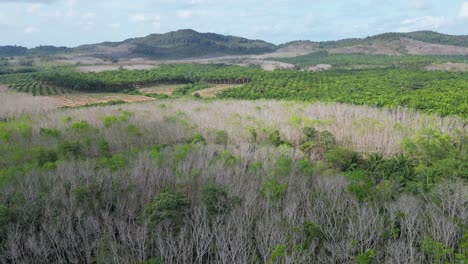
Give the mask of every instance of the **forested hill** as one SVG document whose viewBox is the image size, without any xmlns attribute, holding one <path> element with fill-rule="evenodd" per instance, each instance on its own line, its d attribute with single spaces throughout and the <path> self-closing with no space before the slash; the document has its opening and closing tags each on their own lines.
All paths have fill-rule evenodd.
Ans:
<svg viewBox="0 0 468 264">
<path fill-rule="evenodd" d="M 226 55 L 244 55 L 269 53 L 284 48 L 293 49 L 297 46 L 307 46 L 311 51 L 326 50 L 332 53 L 352 53 L 394 55 L 468 55 L 468 35 L 448 35 L 430 31 L 422 31 L 406 33 L 386 33 L 365 38 L 355 38 L 324 42 L 302 41 L 293 41 L 278 46 L 261 40 L 255 40 L 212 33 L 200 33 L 190 29 L 185 29 L 161 34 L 152 34 L 145 37 L 128 39 L 120 42 L 106 42 L 95 44 L 84 45 L 74 48 L 47 46 L 42 46 L 30 49 L 19 46 L 0 46 L 0 56 L 48 55 L 52 54 L 77 53 L 97 56 L 120 57 L 148 57 L 160 59 L 176 59 L 200 57 L 210 57 Z"/>
<path fill-rule="evenodd" d="M 152 34 L 145 37 L 139 38 L 128 39 L 122 42 L 108 43 L 81 46 L 76 49 L 80 51 L 101 52 L 116 52 L 127 53 L 131 55 L 141 55 L 150 57 L 165 58 L 177 58 L 198 57 L 220 55 L 230 55 L 259 54 L 271 52 L 276 50 L 276 45 L 260 40 L 252 40 L 244 38 L 210 33 L 201 33 L 188 29 L 161 34 Z"/>
</svg>

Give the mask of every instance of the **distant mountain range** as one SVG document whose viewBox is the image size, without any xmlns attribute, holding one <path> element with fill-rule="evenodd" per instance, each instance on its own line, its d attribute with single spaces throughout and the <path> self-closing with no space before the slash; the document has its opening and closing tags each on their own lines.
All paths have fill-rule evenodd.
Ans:
<svg viewBox="0 0 468 264">
<path fill-rule="evenodd" d="M 422 31 L 407 33 L 387 33 L 365 38 L 357 38 L 323 42 L 303 41 L 295 41 L 277 45 L 260 40 L 253 40 L 239 37 L 208 33 L 200 33 L 190 29 L 185 29 L 161 34 L 152 34 L 145 37 L 128 39 L 121 42 L 107 42 L 80 46 L 75 48 L 48 46 L 42 46 L 29 49 L 19 46 L 0 46 L 0 56 L 50 55 L 61 54 L 71 54 L 113 58 L 130 57 L 147 57 L 157 59 L 176 59 L 223 56 L 228 55 L 249 55 L 298 50 L 311 52 L 325 50 L 331 53 L 352 53 L 398 55 L 410 54 L 415 55 L 468 55 L 468 35 L 462 35 L 458 36 L 442 34 L 430 31 Z"/>
</svg>

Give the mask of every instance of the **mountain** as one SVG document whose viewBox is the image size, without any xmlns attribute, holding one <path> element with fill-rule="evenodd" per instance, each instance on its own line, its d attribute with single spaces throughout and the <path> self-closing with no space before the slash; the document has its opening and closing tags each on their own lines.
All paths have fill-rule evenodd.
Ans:
<svg viewBox="0 0 468 264">
<path fill-rule="evenodd" d="M 291 50 L 294 47 L 299 47 L 302 49 L 307 46 L 311 52 L 322 50 L 326 50 L 330 53 L 356 53 L 374 55 L 468 55 L 468 35 L 462 35 L 458 36 L 450 35 L 429 31 L 419 31 L 407 33 L 386 33 L 364 38 L 355 38 L 332 41 L 317 42 L 309 41 L 294 41 L 280 45 L 278 49 L 287 49 Z"/>
<path fill-rule="evenodd" d="M 262 54 L 275 52 L 280 56 L 285 53 L 293 54 L 297 52 L 302 54 L 325 50 L 331 53 L 350 53 L 396 55 L 468 55 L 468 35 L 455 36 L 429 31 L 421 31 L 406 33 L 388 33 L 362 38 L 353 38 L 334 41 L 316 42 L 307 40 L 303 41 L 293 41 L 278 46 L 261 40 L 255 40 L 212 33 L 200 33 L 190 29 L 185 29 L 162 34 L 152 34 L 145 37 L 133 38 L 118 42 L 105 42 L 96 44 L 84 45 L 74 48 L 47 46 L 42 46 L 30 49 L 18 46 L 0 46 L 0 57 L 5 56 L 43 55 L 71 53 L 73 54 L 112 58 L 131 57 L 145 57 L 157 59 L 175 59 L 209 57 L 229 55 L 245 55 Z"/>
<path fill-rule="evenodd" d="M 172 59 L 196 57 L 207 57 L 225 55 L 236 55 L 259 54 L 276 51 L 276 45 L 260 40 L 252 40 L 244 38 L 210 33 L 200 33 L 189 29 L 185 29 L 162 34 L 152 34 L 145 37 L 128 39 L 121 42 L 107 42 L 98 44 L 81 46 L 75 49 L 81 52 L 88 52 L 100 54 L 112 54 L 120 56 L 142 56 L 163 59 Z"/>
</svg>

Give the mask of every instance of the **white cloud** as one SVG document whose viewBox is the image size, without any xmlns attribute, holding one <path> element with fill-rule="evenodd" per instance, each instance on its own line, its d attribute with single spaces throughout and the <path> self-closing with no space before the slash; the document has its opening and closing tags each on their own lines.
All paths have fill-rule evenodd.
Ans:
<svg viewBox="0 0 468 264">
<path fill-rule="evenodd" d="M 209 16 L 214 18 L 215 17 L 222 17 L 224 13 L 220 12 L 211 12 L 207 10 L 201 9 L 185 9 L 183 10 L 179 10 L 176 12 L 176 16 L 181 19 L 189 19 L 195 16 Z"/>
<path fill-rule="evenodd" d="M 78 23 L 84 31 L 89 31 L 94 29 L 96 24 L 95 22 L 96 16 L 96 14 L 92 12 L 88 12 L 83 14 L 82 14 Z"/>
<path fill-rule="evenodd" d="M 464 18 L 468 18 L 468 2 L 464 2 L 461 7 L 459 13 L 459 17 Z"/>
<path fill-rule="evenodd" d="M 431 2 L 428 0 L 408 0 L 409 2 L 409 7 L 413 9 L 423 10 L 425 9 L 429 9 L 431 6 Z"/>
<path fill-rule="evenodd" d="M 109 26 L 115 29 L 119 29 L 121 26 L 121 24 L 119 23 L 113 23 L 109 24 Z"/>
<path fill-rule="evenodd" d="M 39 32 L 39 30 L 35 27 L 29 26 L 31 27 L 26 27 L 23 32 L 26 34 L 31 34 Z"/>
<path fill-rule="evenodd" d="M 178 10 L 176 14 L 178 18 L 185 19 L 191 18 L 195 13 L 193 10 Z"/>
<path fill-rule="evenodd" d="M 130 20 L 134 22 L 144 22 L 146 19 L 145 15 L 137 14 L 135 15 L 130 16 Z"/>
<path fill-rule="evenodd" d="M 28 13 L 32 14 L 37 12 L 41 7 L 42 5 L 37 3 L 36 4 L 32 4 L 27 7 L 26 7 L 25 11 Z"/>
<path fill-rule="evenodd" d="M 130 21 L 137 23 L 149 23 L 153 28 L 154 29 L 159 30 L 161 25 L 160 22 L 161 18 L 159 14 L 134 14 L 129 17 Z"/>
<path fill-rule="evenodd" d="M 422 17 L 412 18 L 406 19 L 400 22 L 400 26 L 399 31 L 407 32 L 411 31 L 426 30 L 438 30 L 442 28 L 443 27 L 453 24 L 452 20 L 442 16 L 424 16 Z"/>
</svg>

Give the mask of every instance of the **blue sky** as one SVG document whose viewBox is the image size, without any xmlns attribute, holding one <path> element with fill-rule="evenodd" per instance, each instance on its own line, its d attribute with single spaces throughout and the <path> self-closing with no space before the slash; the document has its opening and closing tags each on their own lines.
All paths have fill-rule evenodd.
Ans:
<svg viewBox="0 0 468 264">
<path fill-rule="evenodd" d="M 117 41 L 132 37 L 144 36 L 151 33 L 161 33 L 184 28 L 191 28 L 201 32 L 212 32 L 265 40 L 277 44 L 299 39 L 318 40 L 330 40 L 353 37 L 362 37 L 387 32 L 405 32 L 419 30 L 431 30 L 451 34 L 468 34 L 468 0 L 273 0 L 266 1 L 254 0 L 0 0 L 0 45 L 15 44 L 29 47 L 48 44 L 69 46 L 106 41 Z"/>
</svg>

